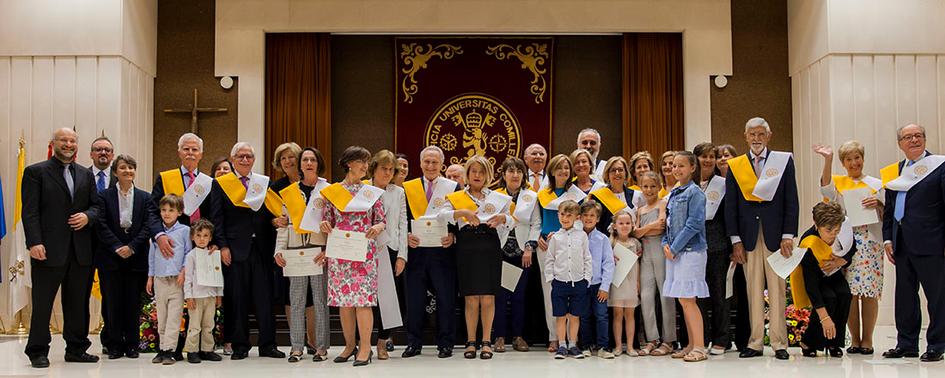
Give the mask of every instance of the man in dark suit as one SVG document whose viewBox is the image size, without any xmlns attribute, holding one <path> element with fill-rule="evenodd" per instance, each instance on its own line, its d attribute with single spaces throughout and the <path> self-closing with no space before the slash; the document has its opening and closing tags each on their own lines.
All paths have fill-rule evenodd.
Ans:
<svg viewBox="0 0 945 378">
<path fill-rule="evenodd" d="M 157 177 L 150 193 L 151 207 L 153 215 L 151 222 L 151 237 L 155 239 L 162 254 L 166 256 L 173 256 L 173 241 L 168 237 L 163 235 L 164 227 L 159 214 L 159 202 L 168 192 L 183 196 L 184 192 L 200 174 L 198 167 L 203 155 L 203 139 L 192 133 L 185 133 L 178 140 L 178 155 L 180 162 L 180 167 L 161 172 Z M 191 215 L 181 214 L 178 220 L 181 224 L 190 226 L 192 220 L 198 219 L 202 216 L 208 216 L 210 212 L 210 196 L 207 196 L 200 205 L 198 210 Z M 165 177 L 174 179 L 175 183 L 165 182 Z"/>
<path fill-rule="evenodd" d="M 26 168 L 23 175 L 22 191 L 23 205 L 23 226 L 32 266 L 32 313 L 29 339 L 25 350 L 33 367 L 42 368 L 49 366 L 48 353 L 50 340 L 49 324 L 53 303 L 60 286 L 62 290 L 61 298 L 64 318 L 63 337 L 66 343 L 65 360 L 69 362 L 97 362 L 99 358 L 86 352 L 91 343 L 88 338 L 89 311 L 88 302 L 92 271 L 92 246 L 93 228 L 90 223 L 98 220 L 100 209 L 91 172 L 74 162 L 77 146 L 77 133 L 73 130 L 64 128 L 55 131 L 51 141 L 54 157 Z"/>
<path fill-rule="evenodd" d="M 436 340 L 439 358 L 451 358 L 454 344 L 455 322 L 456 275 L 455 252 L 450 248 L 455 241 L 455 225 L 449 225 L 450 233 L 441 240 L 441 247 L 419 247 L 420 239 L 408 232 L 408 261 L 405 272 L 405 294 L 407 301 L 407 319 L 408 345 L 401 356 L 405 358 L 415 357 L 421 353 L 424 320 L 426 316 L 427 290 L 432 289 L 436 296 L 437 326 Z M 442 150 L 435 146 L 427 146 L 420 154 L 422 177 L 404 183 L 408 204 L 408 230 L 412 230 L 412 220 L 419 218 L 413 210 L 441 207 L 445 202 L 445 198 L 432 198 L 435 188 L 439 189 L 441 185 L 447 185 L 448 193 L 463 189 L 458 185 L 440 176 L 444 158 Z M 429 214 L 434 210 L 429 210 L 424 214 Z"/>
<path fill-rule="evenodd" d="M 101 136 L 92 141 L 90 152 L 90 157 L 93 163 L 89 168 L 92 172 L 95 183 L 97 193 L 101 194 L 105 190 L 114 186 L 117 181 L 117 177 L 111 173 L 111 166 L 114 156 L 114 147 L 111 141 L 105 136 Z M 102 328 L 99 336 L 101 341 L 103 354 L 108 354 L 107 346 L 112 344 L 109 339 L 107 310 L 105 311 L 107 306 L 104 294 L 101 301 L 101 317 L 106 326 Z M 93 251 L 98 250 L 98 234 L 93 234 Z M 93 227 L 99 227 L 96 222 Z"/>
<path fill-rule="evenodd" d="M 96 228 L 98 236 L 98 245 L 93 258 L 94 267 L 98 269 L 102 296 L 102 314 L 106 321 L 102 333 L 108 332 L 111 337 L 103 338 L 109 359 L 116 359 L 123 356 L 138 358 L 139 338 L 138 316 L 141 305 L 141 295 L 147 279 L 150 224 L 151 211 L 148 193 L 133 186 L 137 165 L 132 157 L 120 154 L 115 161 L 112 177 L 118 177 L 118 183 L 99 193 L 99 201 L 104 207 Z"/>
<path fill-rule="evenodd" d="M 248 207 L 238 206 L 234 202 L 242 204 L 243 198 L 233 198 L 218 181 L 214 181 L 210 197 L 212 202 L 210 218 L 214 224 L 214 243 L 221 248 L 221 258 L 224 265 L 224 298 L 225 328 L 233 347 L 232 360 L 246 359 L 250 350 L 248 316 L 250 305 L 254 306 L 259 333 L 257 341 L 259 355 L 263 357 L 284 358 L 285 354 L 276 348 L 274 315 L 272 311 L 272 292 L 273 250 L 275 241 L 272 237 L 274 216 L 264 206 L 255 211 Z M 221 176 L 218 180 L 239 180 L 245 190 L 252 176 L 259 175 L 251 172 L 256 157 L 253 149 L 248 143 L 238 142 L 230 152 L 235 171 L 227 176 Z"/>
<path fill-rule="evenodd" d="M 942 273 L 945 262 L 945 164 L 941 164 L 943 157 L 933 155 L 926 150 L 926 133 L 924 127 L 914 124 L 910 124 L 897 129 L 898 144 L 907 159 L 883 169 L 883 180 L 886 185 L 883 231 L 886 257 L 896 266 L 895 317 L 897 332 L 897 346 L 883 354 L 887 358 L 918 357 L 921 316 L 918 291 L 921 284 L 928 299 L 929 325 L 927 332 L 927 351 L 920 357 L 923 362 L 942 361 L 945 350 L 945 278 Z M 904 168 L 917 164 L 914 173 L 924 175 L 904 187 L 895 180 L 887 181 L 887 170 L 892 169 L 898 175 Z M 932 161 L 937 161 L 938 166 L 928 166 Z"/>
<path fill-rule="evenodd" d="M 770 342 L 778 360 L 789 360 L 785 313 L 785 281 L 775 273 L 767 262 L 769 256 L 778 251 L 787 258 L 793 252 L 793 239 L 798 230 L 799 207 L 793 159 L 789 153 L 770 151 L 767 146 L 772 134 L 768 124 L 763 118 L 757 117 L 746 122 L 745 136 L 750 148 L 748 153 L 729 160 L 729 173 L 726 181 L 725 214 L 726 229 L 733 245 L 732 260 L 744 266 L 747 284 L 751 333 L 748 346 L 741 351 L 740 358 L 760 357 L 763 353 L 765 327 L 764 290 L 768 288 L 770 311 Z"/>
</svg>

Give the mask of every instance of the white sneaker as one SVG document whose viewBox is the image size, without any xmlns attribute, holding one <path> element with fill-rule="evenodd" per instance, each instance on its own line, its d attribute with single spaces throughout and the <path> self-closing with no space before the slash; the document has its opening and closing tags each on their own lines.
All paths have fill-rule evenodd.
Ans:
<svg viewBox="0 0 945 378">
<path fill-rule="evenodd" d="M 614 353 L 610 351 L 602 349 L 598 352 L 598 356 L 601 358 L 606 359 L 614 359 L 615 357 Z"/>
<path fill-rule="evenodd" d="M 631 349 L 627 349 L 626 354 L 631 357 L 638 357 L 640 356 L 639 352 L 635 349 L 629 348 Z"/>
<path fill-rule="evenodd" d="M 590 349 L 586 349 L 581 352 L 581 354 L 585 357 L 590 357 L 592 356 L 592 352 Z"/>
<path fill-rule="evenodd" d="M 724 348 L 720 348 L 713 346 L 713 347 L 709 349 L 709 354 L 712 355 L 722 355 L 725 353 L 725 349 Z"/>
</svg>

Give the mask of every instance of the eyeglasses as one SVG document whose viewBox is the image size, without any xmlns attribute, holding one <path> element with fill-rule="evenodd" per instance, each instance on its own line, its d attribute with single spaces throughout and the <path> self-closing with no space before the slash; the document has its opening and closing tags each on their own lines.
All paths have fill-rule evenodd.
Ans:
<svg viewBox="0 0 945 378">
<path fill-rule="evenodd" d="M 910 141 L 915 140 L 921 140 L 925 139 L 925 134 L 923 133 L 917 133 L 913 134 L 910 134 L 901 136 L 898 141 L 906 140 Z"/>
<path fill-rule="evenodd" d="M 92 151 L 98 153 L 109 153 L 113 152 L 113 149 L 112 148 L 104 147 L 100 147 L 98 148 L 93 148 Z"/>
<path fill-rule="evenodd" d="M 241 160 L 252 160 L 254 159 L 254 155 L 250 154 L 241 154 L 233 156 L 235 157 L 233 158 L 238 161 Z"/>
</svg>

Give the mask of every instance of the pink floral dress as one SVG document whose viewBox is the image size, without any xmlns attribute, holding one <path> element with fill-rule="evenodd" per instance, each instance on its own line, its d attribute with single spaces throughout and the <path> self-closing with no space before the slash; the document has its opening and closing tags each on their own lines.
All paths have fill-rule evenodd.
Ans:
<svg viewBox="0 0 945 378">
<path fill-rule="evenodd" d="M 359 262 L 341 259 L 327 258 L 328 286 L 328 305 L 335 307 L 366 307 L 377 306 L 377 276 L 376 246 L 374 240 L 369 240 L 367 257 L 365 262 Z M 385 215 L 382 202 L 379 198 L 368 211 L 360 212 L 341 212 L 330 201 L 326 201 L 326 205 L 323 216 L 323 220 L 328 222 L 335 231 L 344 231 L 367 232 L 369 228 L 376 224 L 385 223 Z M 352 195 L 356 194 L 363 184 L 346 185 L 341 183 Z"/>
</svg>

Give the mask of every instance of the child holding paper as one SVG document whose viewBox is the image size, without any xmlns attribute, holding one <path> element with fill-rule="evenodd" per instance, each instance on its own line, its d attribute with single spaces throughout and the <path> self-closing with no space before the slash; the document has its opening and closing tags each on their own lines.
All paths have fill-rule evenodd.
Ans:
<svg viewBox="0 0 945 378">
<path fill-rule="evenodd" d="M 613 286 L 610 291 L 610 296 L 608 300 L 608 305 L 613 308 L 614 315 L 613 322 L 613 331 L 615 339 L 615 345 L 614 354 L 618 356 L 623 353 L 623 337 L 625 333 L 627 341 L 626 352 L 631 357 L 639 356 L 638 351 L 633 348 L 633 339 L 635 332 L 635 309 L 639 304 L 640 270 L 639 264 L 634 264 L 625 278 L 621 281 L 619 286 Z M 630 209 L 625 208 L 614 215 L 611 230 L 610 242 L 615 251 L 614 256 L 616 263 L 620 263 L 616 250 L 623 247 L 639 257 L 643 252 L 642 246 L 638 240 L 632 236 L 634 228 L 634 220 Z"/>
<path fill-rule="evenodd" d="M 596 227 L 602 212 L 602 206 L 594 200 L 588 200 L 581 205 L 581 220 L 583 224 L 583 229 L 588 236 L 589 248 L 592 260 L 592 277 L 587 290 L 588 304 L 588 314 L 581 319 L 580 332 L 580 342 L 583 347 L 583 355 L 590 356 L 595 350 L 599 350 L 598 356 L 605 359 L 614 359 L 614 353 L 609 349 L 608 328 L 608 298 L 614 270 L 614 261 L 612 247 L 606 235 L 600 231 Z M 591 341 L 596 334 L 596 343 Z M 592 317 L 594 322 L 592 326 Z"/>
<path fill-rule="evenodd" d="M 199 363 L 203 360 L 212 361 L 221 361 L 222 357 L 213 352 L 215 344 L 212 332 L 215 325 L 214 319 L 216 307 L 222 306 L 223 286 L 206 286 L 197 282 L 197 253 L 203 253 L 209 256 L 220 253 L 216 250 L 209 250 L 208 246 L 212 237 L 213 224 L 205 219 L 200 219 L 192 224 L 190 234 L 195 246 L 185 258 L 184 298 L 186 299 L 189 317 L 189 325 L 184 350 L 187 354 L 187 362 L 192 363 Z M 219 276 L 219 281 L 222 282 L 222 271 L 216 271 L 212 273 Z"/>
</svg>

